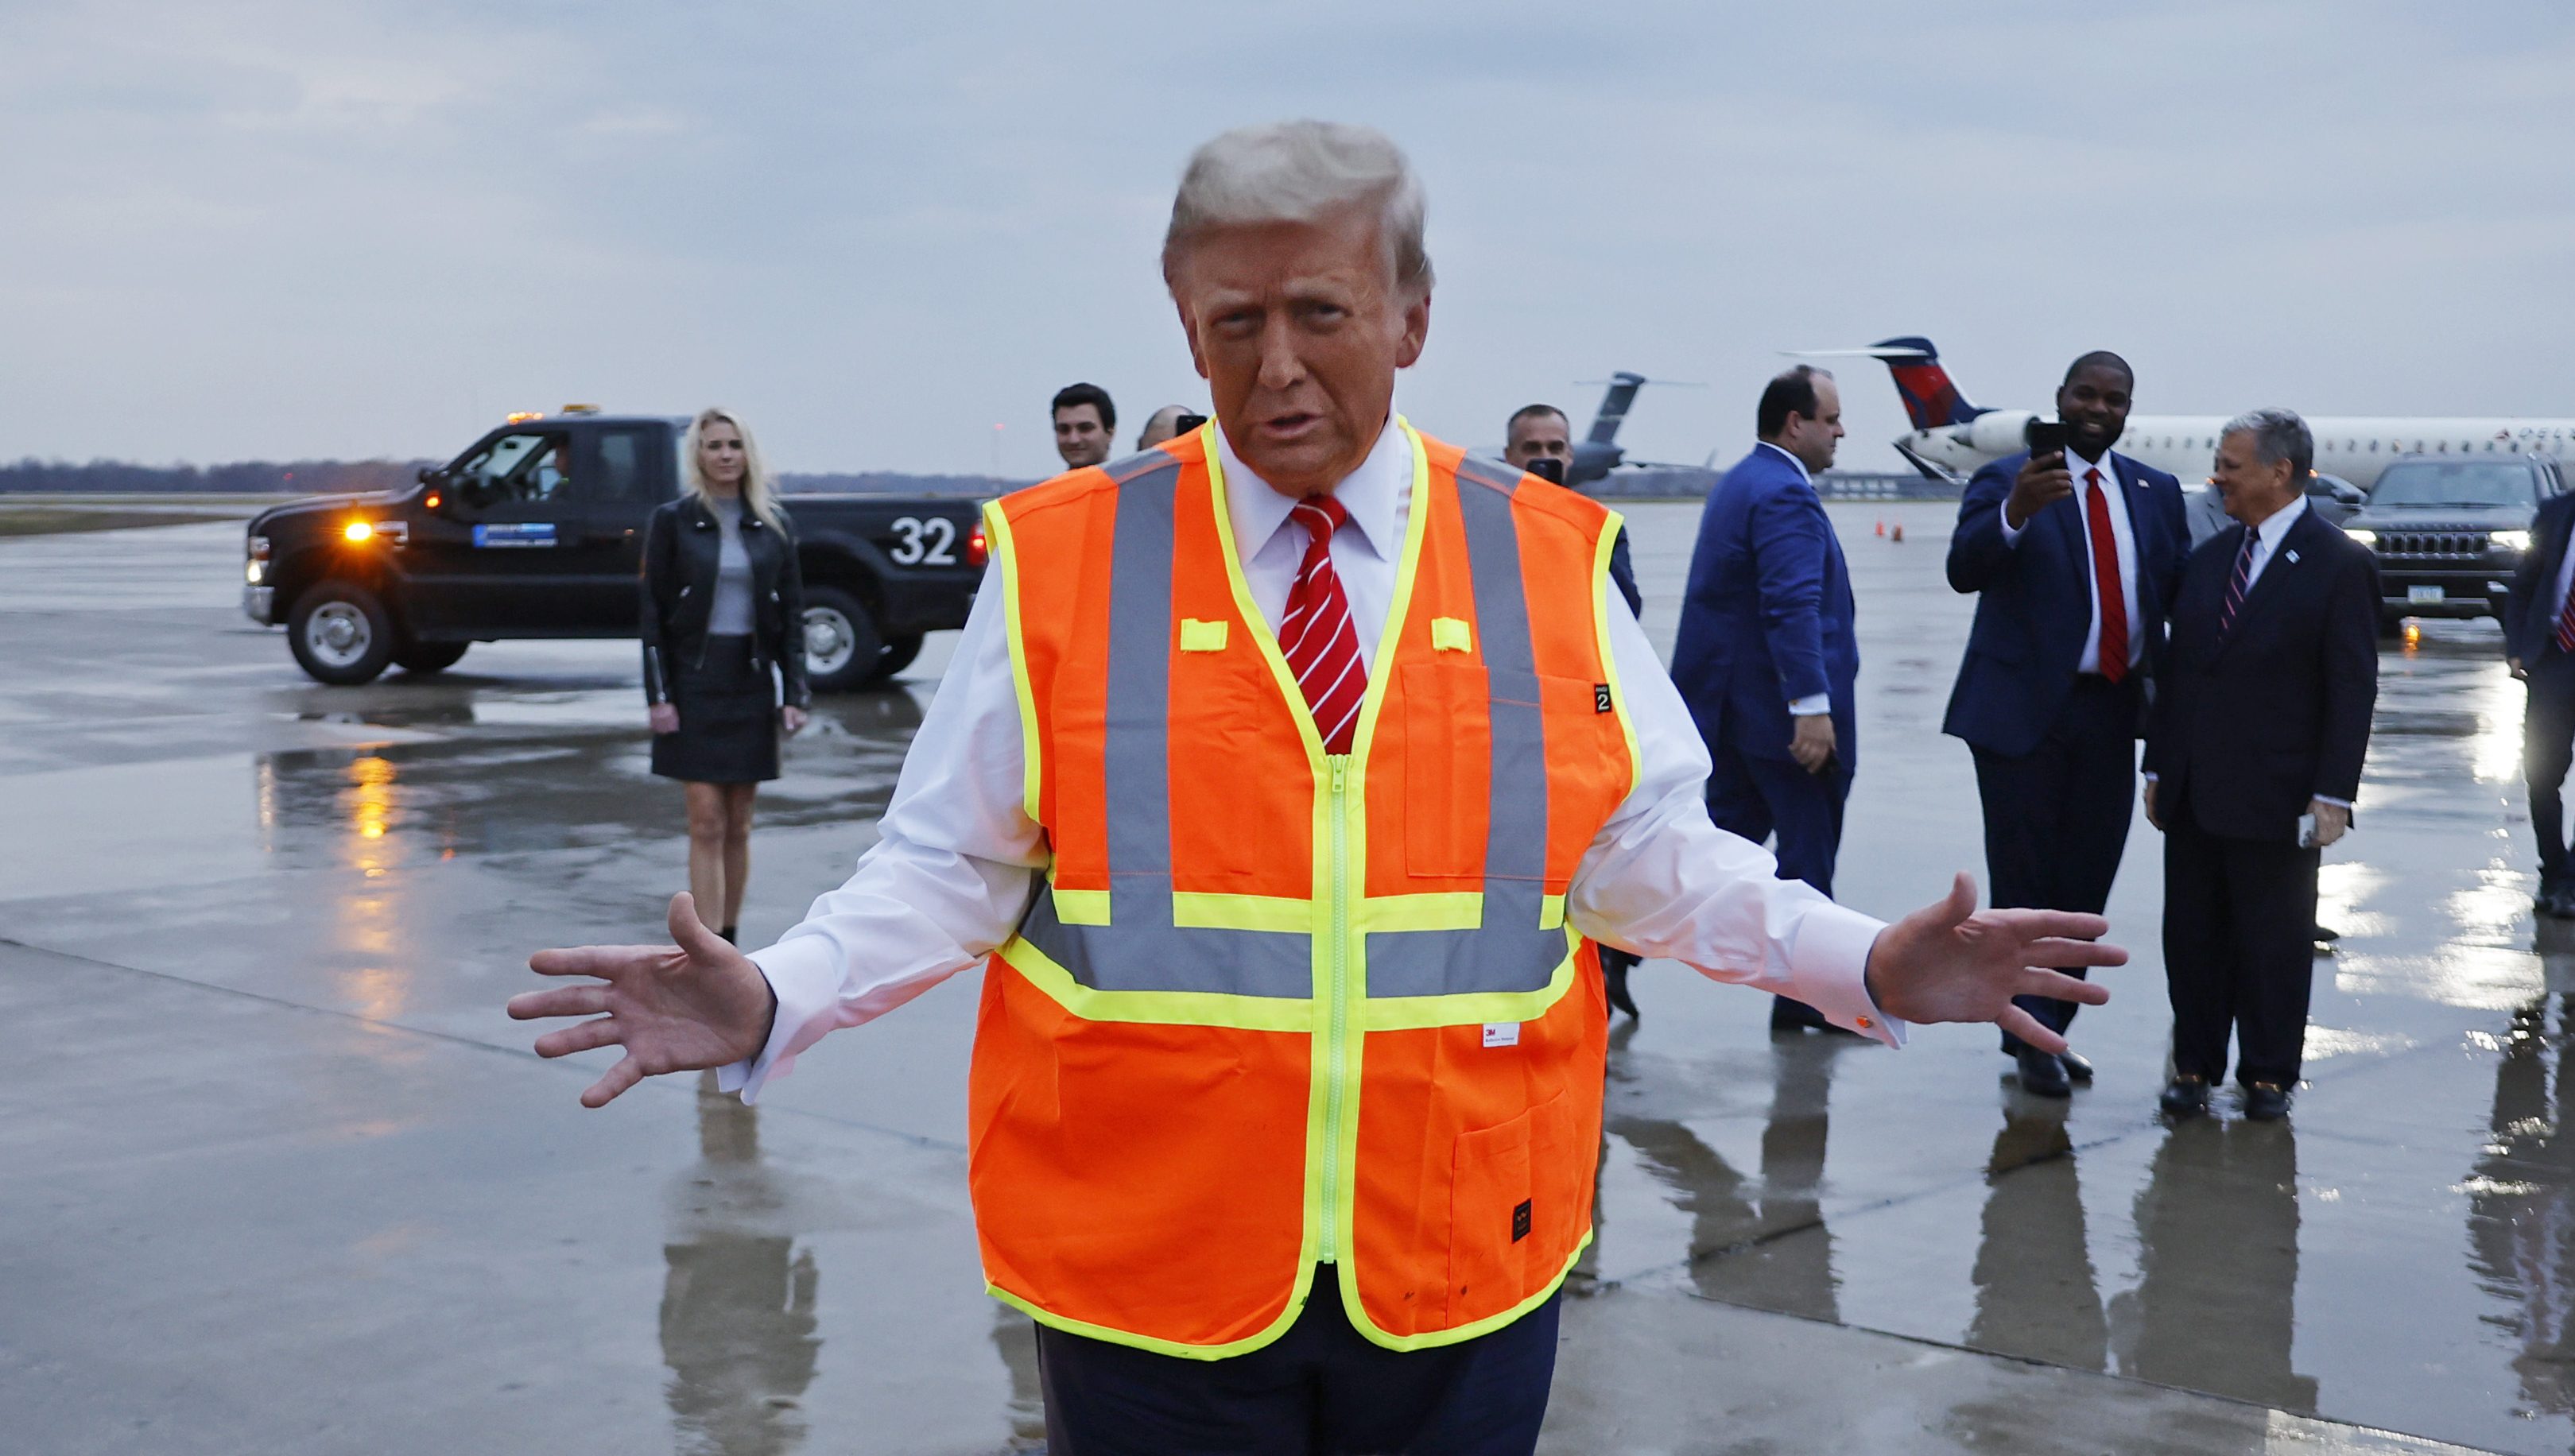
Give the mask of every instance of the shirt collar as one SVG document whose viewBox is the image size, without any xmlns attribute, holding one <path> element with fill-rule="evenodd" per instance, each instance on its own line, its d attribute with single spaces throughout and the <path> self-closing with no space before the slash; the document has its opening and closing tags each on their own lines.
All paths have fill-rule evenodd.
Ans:
<svg viewBox="0 0 2575 1456">
<path fill-rule="evenodd" d="M 1367 458 L 1329 492 L 1347 512 L 1347 526 L 1357 531 L 1364 546 L 1382 560 L 1392 561 L 1399 548 L 1397 517 L 1412 475 L 1411 452 L 1397 415 L 1390 414 Z M 1240 459 L 1221 425 L 1215 431 L 1239 553 L 1247 560 L 1256 554 L 1285 526 L 1296 502 L 1269 486 Z"/>
<path fill-rule="evenodd" d="M 1770 450 L 1791 464 L 1797 471 L 1801 479 L 1811 487 L 1812 479 L 1803 462 L 1791 453 L 1776 445 L 1766 441 L 1758 441 L 1757 448 Z"/>
<path fill-rule="evenodd" d="M 2262 550 L 2266 556 L 2277 551 L 2280 543 L 2297 518 L 2307 510 L 2309 504 L 2302 492 L 2287 505 L 2264 520 L 2255 530 L 2262 542 Z"/>
</svg>

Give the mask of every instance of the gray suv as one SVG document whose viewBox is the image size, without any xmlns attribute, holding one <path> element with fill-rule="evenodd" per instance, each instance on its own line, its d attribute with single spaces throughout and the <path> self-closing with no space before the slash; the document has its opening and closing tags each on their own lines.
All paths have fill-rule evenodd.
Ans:
<svg viewBox="0 0 2575 1456">
<path fill-rule="evenodd" d="M 2531 544 L 2530 527 L 2541 502 L 2567 489 L 2557 461 L 2540 455 L 2463 458 L 2416 455 L 2389 464 L 2375 484 L 2364 507 L 2343 524 L 2347 535 L 2375 553 L 2381 574 L 2381 634 L 2394 636 L 2406 617 L 2461 619 L 2501 615 L 2514 571 Z"/>
</svg>

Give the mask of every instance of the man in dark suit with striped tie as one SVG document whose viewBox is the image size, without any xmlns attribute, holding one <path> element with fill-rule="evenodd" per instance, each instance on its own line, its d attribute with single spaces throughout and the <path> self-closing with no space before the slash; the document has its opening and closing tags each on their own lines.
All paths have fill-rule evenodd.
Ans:
<svg viewBox="0 0 2575 1456">
<path fill-rule="evenodd" d="M 2528 688 L 2524 731 L 2525 773 L 2529 811 L 2538 844 L 2540 880 L 2534 908 L 2557 919 L 2575 917 L 2575 861 L 2570 860 L 2561 790 L 2575 756 L 2575 550 L 2570 550 L 2570 536 L 2575 536 L 2575 494 L 2555 496 L 2541 506 L 2531 528 L 2532 546 L 2523 556 L 2504 609 L 2505 647 L 2512 674 Z"/>
<path fill-rule="evenodd" d="M 2376 697 L 2378 584 L 2374 557 L 2306 507 L 2313 438 L 2295 413 L 2263 409 L 2238 417 L 2223 430 L 2212 480 L 2236 526 L 2205 543 L 2190 559 L 2173 609 L 2169 647 L 2149 722 L 2145 755 L 2147 815 L 2166 834 L 2164 948 L 2172 1009 L 2174 1074 L 2161 1106 L 2177 1119 L 2206 1111 L 2211 1085 L 2224 1075 L 2232 1030 L 2246 1116 L 2265 1120 L 2285 1115 L 2300 1071 L 2314 956 L 2312 937 L 2320 852 L 2351 825 Z"/>
</svg>

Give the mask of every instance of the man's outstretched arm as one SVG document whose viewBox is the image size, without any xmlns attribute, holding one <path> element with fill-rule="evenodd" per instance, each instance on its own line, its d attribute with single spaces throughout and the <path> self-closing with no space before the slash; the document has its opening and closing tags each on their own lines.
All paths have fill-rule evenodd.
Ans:
<svg viewBox="0 0 2575 1456">
<path fill-rule="evenodd" d="M 537 1046 L 547 1056 L 620 1043 L 629 1059 L 584 1098 L 599 1106 L 648 1074 L 714 1067 L 722 1087 L 754 1101 L 768 1080 L 789 1070 L 797 1054 L 836 1028 L 860 1024 L 913 999 L 1006 941 L 1025 910 L 1045 853 L 1042 830 L 1024 813 L 1022 729 L 995 567 L 977 598 L 953 665 L 913 741 L 878 836 L 847 883 L 825 893 L 778 943 L 745 956 L 711 934 L 698 948 L 682 937 L 682 913 L 675 902 L 672 946 L 591 946 L 539 952 L 530 965 L 545 974 L 596 976 L 609 983 L 530 993 L 513 999 L 510 1013 L 522 1019 L 606 1011 L 602 998 L 624 986 L 655 999 L 626 1013 L 546 1035 Z M 743 1000 L 732 988 L 746 974 L 760 994 L 759 1024 L 746 1034 L 737 1018 L 708 1021 L 703 1036 L 680 1037 L 661 1017 L 736 1016 Z M 627 1033 L 647 1034 L 656 1050 L 644 1056 Z"/>
<path fill-rule="evenodd" d="M 1975 911 L 1973 882 L 1960 875 L 1947 898 L 1892 925 L 1833 902 L 1802 882 L 1778 880 L 1770 854 L 1709 822 L 1701 794 L 1710 763 L 1695 727 L 1639 627 L 1622 612 L 1609 615 L 1610 649 L 1640 756 L 1638 783 L 1587 849 L 1567 893 L 1566 916 L 1581 932 L 1637 953 L 1681 959 L 1711 977 L 1796 997 L 1838 1024 L 1901 1046 L 1908 1020 L 1997 1021 L 2037 1046 L 2062 1041 L 2010 1007 L 2011 995 L 2032 993 L 2096 1004 L 2108 998 L 2106 988 L 2043 967 L 2123 963 L 2126 953 L 2112 946 L 2074 942 L 2104 933 L 2101 917 L 2028 910 Z"/>
</svg>

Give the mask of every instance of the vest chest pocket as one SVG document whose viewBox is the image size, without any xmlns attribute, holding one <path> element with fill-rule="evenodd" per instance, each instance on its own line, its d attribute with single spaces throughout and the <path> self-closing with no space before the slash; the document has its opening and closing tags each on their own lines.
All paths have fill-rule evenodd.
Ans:
<svg viewBox="0 0 2575 1456">
<path fill-rule="evenodd" d="M 1478 667 L 1433 662 L 1404 664 L 1399 680 L 1403 701 L 1404 766 L 1403 835 L 1407 873 L 1418 876 L 1479 878 L 1483 874 L 1490 735 L 1485 673 Z"/>
</svg>

